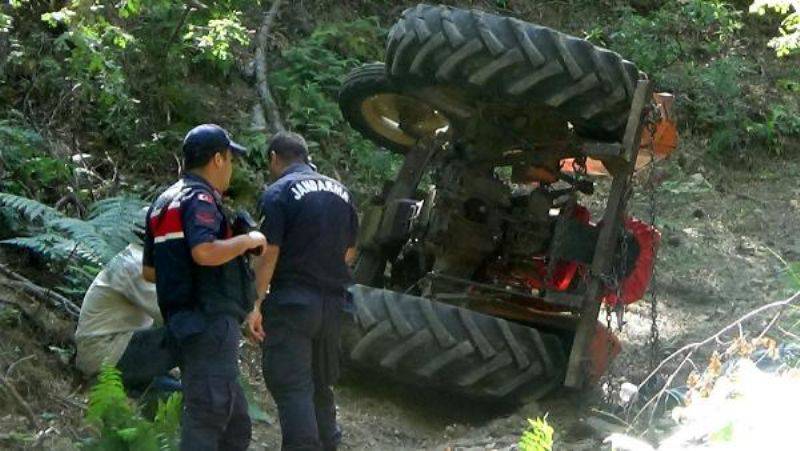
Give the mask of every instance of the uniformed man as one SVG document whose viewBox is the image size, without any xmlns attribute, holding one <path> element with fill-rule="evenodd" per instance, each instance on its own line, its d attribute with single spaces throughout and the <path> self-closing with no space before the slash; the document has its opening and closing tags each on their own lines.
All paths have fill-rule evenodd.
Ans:
<svg viewBox="0 0 800 451">
<path fill-rule="evenodd" d="M 267 250 L 255 265 L 258 294 L 269 293 L 263 303 L 259 300 L 248 318 L 248 330 L 252 337 L 263 342 L 263 372 L 267 386 L 277 405 L 282 433 L 282 450 L 334 450 L 342 436 L 336 423 L 336 411 L 331 387 L 339 375 L 339 333 L 347 286 L 352 282 L 347 262 L 353 258 L 358 224 L 356 213 L 350 193 L 341 183 L 318 173 L 309 165 L 307 144 L 304 139 L 296 133 L 282 132 L 275 135 L 269 142 L 270 172 L 277 180 L 265 190 L 260 201 L 260 209 L 264 219 L 262 229 L 268 240 Z"/>
<path fill-rule="evenodd" d="M 205 124 L 192 129 L 183 140 L 184 176 L 156 199 L 148 213 L 143 263 L 145 276 L 155 281 L 159 307 L 178 352 L 178 359 L 184 390 L 184 407 L 182 421 L 181 450 L 246 450 L 251 436 L 251 424 L 244 395 L 238 381 L 237 355 L 240 338 L 240 325 L 250 310 L 256 294 L 251 272 L 243 255 L 249 250 L 263 251 L 267 243 L 260 231 L 232 237 L 231 226 L 221 208 L 221 195 L 229 186 L 235 155 L 242 155 L 247 151 L 231 140 L 227 132 L 217 125 Z"/>
</svg>

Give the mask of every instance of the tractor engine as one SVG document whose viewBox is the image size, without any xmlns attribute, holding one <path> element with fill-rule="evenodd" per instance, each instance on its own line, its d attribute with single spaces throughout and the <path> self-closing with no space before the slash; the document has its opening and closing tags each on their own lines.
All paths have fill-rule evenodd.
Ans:
<svg viewBox="0 0 800 451">
<path fill-rule="evenodd" d="M 473 281 L 529 296 L 538 296 L 547 291 L 576 293 L 591 261 L 599 228 L 591 222 L 590 211 L 577 203 L 577 193 L 568 183 L 527 183 L 515 184 L 505 181 L 494 167 L 478 167 L 453 161 L 437 165 L 432 175 L 434 184 L 423 201 L 406 200 L 406 215 L 395 215 L 403 224 L 404 243 L 392 265 L 390 285 L 399 290 L 409 290 L 426 295 L 463 292 L 464 287 Z M 658 234 L 653 228 L 635 219 L 625 221 L 622 250 L 615 258 L 614 266 L 619 282 L 616 286 L 608 286 L 605 301 L 614 303 L 620 296 L 625 303 L 640 299 L 649 280 Z M 431 274 L 435 276 L 423 286 L 418 282 Z"/>
</svg>

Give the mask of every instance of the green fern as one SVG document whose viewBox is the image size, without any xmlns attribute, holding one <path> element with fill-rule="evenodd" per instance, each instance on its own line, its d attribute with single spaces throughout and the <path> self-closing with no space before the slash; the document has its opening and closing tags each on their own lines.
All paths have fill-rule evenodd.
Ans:
<svg viewBox="0 0 800 451">
<path fill-rule="evenodd" d="M 83 446 L 86 450 L 121 451 L 169 451 L 178 449 L 178 442 L 182 401 L 180 393 L 173 394 L 165 401 L 159 401 L 155 420 L 151 422 L 143 418 L 126 395 L 119 370 L 110 365 L 104 365 L 98 377 L 98 383 L 91 389 L 87 421 L 96 428 L 98 435 Z"/>
<path fill-rule="evenodd" d="M 53 264 L 62 265 L 67 276 L 84 288 L 89 283 L 93 274 L 129 243 L 140 241 L 136 234 L 142 230 L 144 218 L 143 210 L 145 203 L 141 200 L 129 197 L 115 197 L 102 200 L 91 205 L 86 219 L 70 217 L 53 208 L 31 199 L 7 193 L 0 193 L 0 208 L 7 213 L 15 214 L 22 219 L 24 235 L 0 241 L 0 243 L 26 249 Z M 80 267 L 88 267 L 96 270 L 78 271 Z"/>
<path fill-rule="evenodd" d="M 554 431 L 547 421 L 547 416 L 534 420 L 528 419 L 529 427 L 523 433 L 520 439 L 519 446 L 520 451 L 552 451 L 553 443 L 553 435 Z"/>
<path fill-rule="evenodd" d="M 93 387 L 90 392 L 89 407 L 87 411 L 87 418 L 91 423 L 100 424 L 108 422 L 116 422 L 116 416 L 123 418 L 133 415 L 133 409 L 128 400 L 123 384 L 120 371 L 112 365 L 104 365 L 101 370 L 98 376 L 98 381 Z"/>
<path fill-rule="evenodd" d="M 62 214 L 55 209 L 44 204 L 36 200 L 8 193 L 0 193 L 0 205 L 17 212 L 31 222 L 62 216 Z"/>
<path fill-rule="evenodd" d="M 159 446 L 161 450 L 177 449 L 179 445 L 178 443 L 181 417 L 183 403 L 182 394 L 178 392 L 171 395 L 166 401 L 159 400 L 154 422 L 154 428 L 159 441 Z"/>
</svg>

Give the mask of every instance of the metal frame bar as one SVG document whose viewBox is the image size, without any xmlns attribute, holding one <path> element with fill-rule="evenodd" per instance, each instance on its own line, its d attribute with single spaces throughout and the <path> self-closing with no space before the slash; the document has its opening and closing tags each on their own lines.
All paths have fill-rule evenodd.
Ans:
<svg viewBox="0 0 800 451">
<path fill-rule="evenodd" d="M 393 201 L 398 199 L 412 197 L 420 182 L 427 166 L 434 152 L 442 146 L 439 142 L 427 140 L 419 140 L 405 156 L 402 166 L 391 188 L 383 201 L 383 215 L 385 215 L 385 208 Z M 378 275 L 383 273 L 387 259 L 386 251 L 381 240 L 385 227 L 386 218 L 382 217 L 376 234 L 373 238 L 376 242 L 368 243 L 360 254 L 354 270 L 354 277 L 357 283 L 369 285 L 375 280 Z"/>
<path fill-rule="evenodd" d="M 610 269 L 618 243 L 626 209 L 642 135 L 645 115 L 652 97 L 653 83 L 649 80 L 639 80 L 635 89 L 622 144 L 622 158 L 624 162 L 622 169 L 613 180 L 592 262 L 589 282 L 570 354 L 564 385 L 573 388 L 581 388 L 585 382 L 587 360 L 586 355 L 588 347 L 594 337 L 597 319 L 601 308 L 600 298 L 604 287 L 602 278 Z"/>
</svg>

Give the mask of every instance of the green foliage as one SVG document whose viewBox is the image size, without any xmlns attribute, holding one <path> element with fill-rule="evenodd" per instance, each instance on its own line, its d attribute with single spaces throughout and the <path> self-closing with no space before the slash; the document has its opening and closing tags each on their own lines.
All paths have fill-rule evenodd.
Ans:
<svg viewBox="0 0 800 451">
<path fill-rule="evenodd" d="M 793 290 L 800 291 L 800 262 L 785 262 L 786 266 L 785 271 L 785 282 L 788 287 Z"/>
<path fill-rule="evenodd" d="M 766 116 L 763 122 L 754 122 L 747 128 L 747 132 L 753 134 L 758 140 L 763 142 L 776 154 L 781 155 L 785 146 L 785 142 L 789 137 L 800 136 L 800 117 L 796 112 L 790 111 L 788 107 L 783 105 L 776 105 L 770 107 Z"/>
<path fill-rule="evenodd" d="M 283 51 L 281 56 L 286 66 L 271 74 L 270 81 L 286 115 L 288 127 L 304 135 L 308 141 L 316 162 L 322 171 L 335 176 L 341 174 L 357 193 L 374 193 L 384 179 L 392 173 L 396 160 L 388 153 L 382 152 L 350 128 L 346 127 L 336 100 L 341 81 L 351 69 L 365 62 L 379 60 L 385 31 L 379 27 L 375 19 L 363 19 L 351 22 L 330 24 L 318 27 L 311 35 Z"/>
<path fill-rule="evenodd" d="M 538 418 L 535 420 L 528 419 L 529 426 L 523 433 L 518 444 L 520 451 L 551 451 L 553 446 L 553 435 L 554 431 L 552 427 L 548 424 L 546 416 L 543 418 Z"/>
<path fill-rule="evenodd" d="M 13 121 L 0 120 L 0 191 L 18 194 L 24 194 L 31 197 L 47 197 L 47 191 L 56 186 L 63 186 L 68 182 L 73 170 L 72 165 L 47 154 L 42 137 L 34 131 Z"/>
<path fill-rule="evenodd" d="M 109 260 L 129 243 L 139 241 L 136 232 L 142 229 L 144 201 L 128 197 L 116 197 L 99 201 L 91 205 L 86 219 L 70 217 L 61 212 L 38 201 L 8 193 L 0 193 L 0 209 L 17 217 L 17 226 L 22 229 L 18 236 L 0 241 L 0 243 L 25 249 L 43 258 L 58 273 L 64 274 L 68 281 L 70 287 L 80 292 L 87 287 L 102 265 Z"/>
<path fill-rule="evenodd" d="M 748 157 L 749 149 L 765 146 L 779 155 L 789 140 L 800 135 L 796 117 L 800 112 L 796 101 L 787 98 L 784 102 L 758 108 L 764 101 L 763 96 L 749 90 L 747 81 L 757 78 L 759 70 L 741 50 L 742 15 L 731 2 L 719 0 L 688 0 L 680 2 L 665 2 L 649 14 L 641 15 L 630 9 L 620 11 L 621 20 L 613 32 L 606 34 L 594 29 L 587 35 L 591 40 L 608 45 L 633 61 L 659 83 L 658 88 L 676 93 L 679 101 L 677 107 L 683 126 L 708 137 L 708 151 L 715 155 Z"/>
<path fill-rule="evenodd" d="M 98 377 L 98 382 L 91 390 L 87 415 L 87 421 L 98 429 L 98 436 L 85 444 L 84 449 L 91 450 L 124 451 L 165 451 L 178 449 L 178 441 L 182 401 L 180 393 L 173 394 L 165 401 L 159 400 L 155 417 L 152 422 L 143 418 L 126 395 L 119 370 L 110 365 L 104 365 Z"/>
<path fill-rule="evenodd" d="M 73 0 L 64 2 L 20 2 L 13 18 L 25 21 L 24 28 L 15 26 L 10 37 L 11 51 L 2 75 L 13 82 L 0 86 L 0 98 L 19 109 L 31 109 L 45 114 L 35 119 L 46 122 L 45 127 L 81 134 L 82 144 L 90 153 L 98 150 L 123 157 L 134 170 L 152 171 L 174 162 L 173 154 L 179 149 L 181 135 L 194 124 L 220 119 L 217 107 L 208 104 L 211 85 L 224 80 L 233 64 L 235 55 L 247 49 L 250 33 L 241 22 L 244 8 L 260 8 L 255 3 L 242 1 L 212 2 L 201 8 L 166 0 L 127 0 L 119 2 L 106 2 L 98 0 Z M 10 19 L 0 18 L 0 29 L 11 27 Z"/>
<path fill-rule="evenodd" d="M 750 12 L 764 16 L 770 9 L 780 15 L 784 16 L 779 29 L 780 35 L 771 39 L 768 45 L 776 50 L 776 54 L 780 57 L 784 57 L 795 54 L 800 53 L 800 7 L 796 1 L 788 0 L 755 0 L 750 7 Z"/>
<path fill-rule="evenodd" d="M 725 426 L 714 432 L 710 435 L 709 439 L 710 443 L 728 443 L 732 441 L 734 434 L 734 423 L 730 420 Z"/>
<path fill-rule="evenodd" d="M 742 27 L 741 14 L 727 2 L 719 0 L 690 0 L 682 2 L 664 2 L 663 6 L 648 16 L 639 15 L 629 8 L 621 11 L 622 20 L 617 29 L 608 36 L 608 45 L 639 65 L 642 70 L 651 74 L 656 74 L 677 62 L 695 59 L 699 57 L 716 55 L 732 42 L 738 30 Z"/>
<path fill-rule="evenodd" d="M 241 13 L 237 11 L 228 11 L 224 15 L 211 19 L 205 24 L 196 25 L 190 23 L 187 33 L 182 37 L 186 41 L 190 41 L 197 50 L 197 61 L 216 63 L 223 69 L 228 69 L 233 61 L 232 46 L 236 44 L 244 46 L 249 42 L 247 30 L 240 22 Z"/>
</svg>

